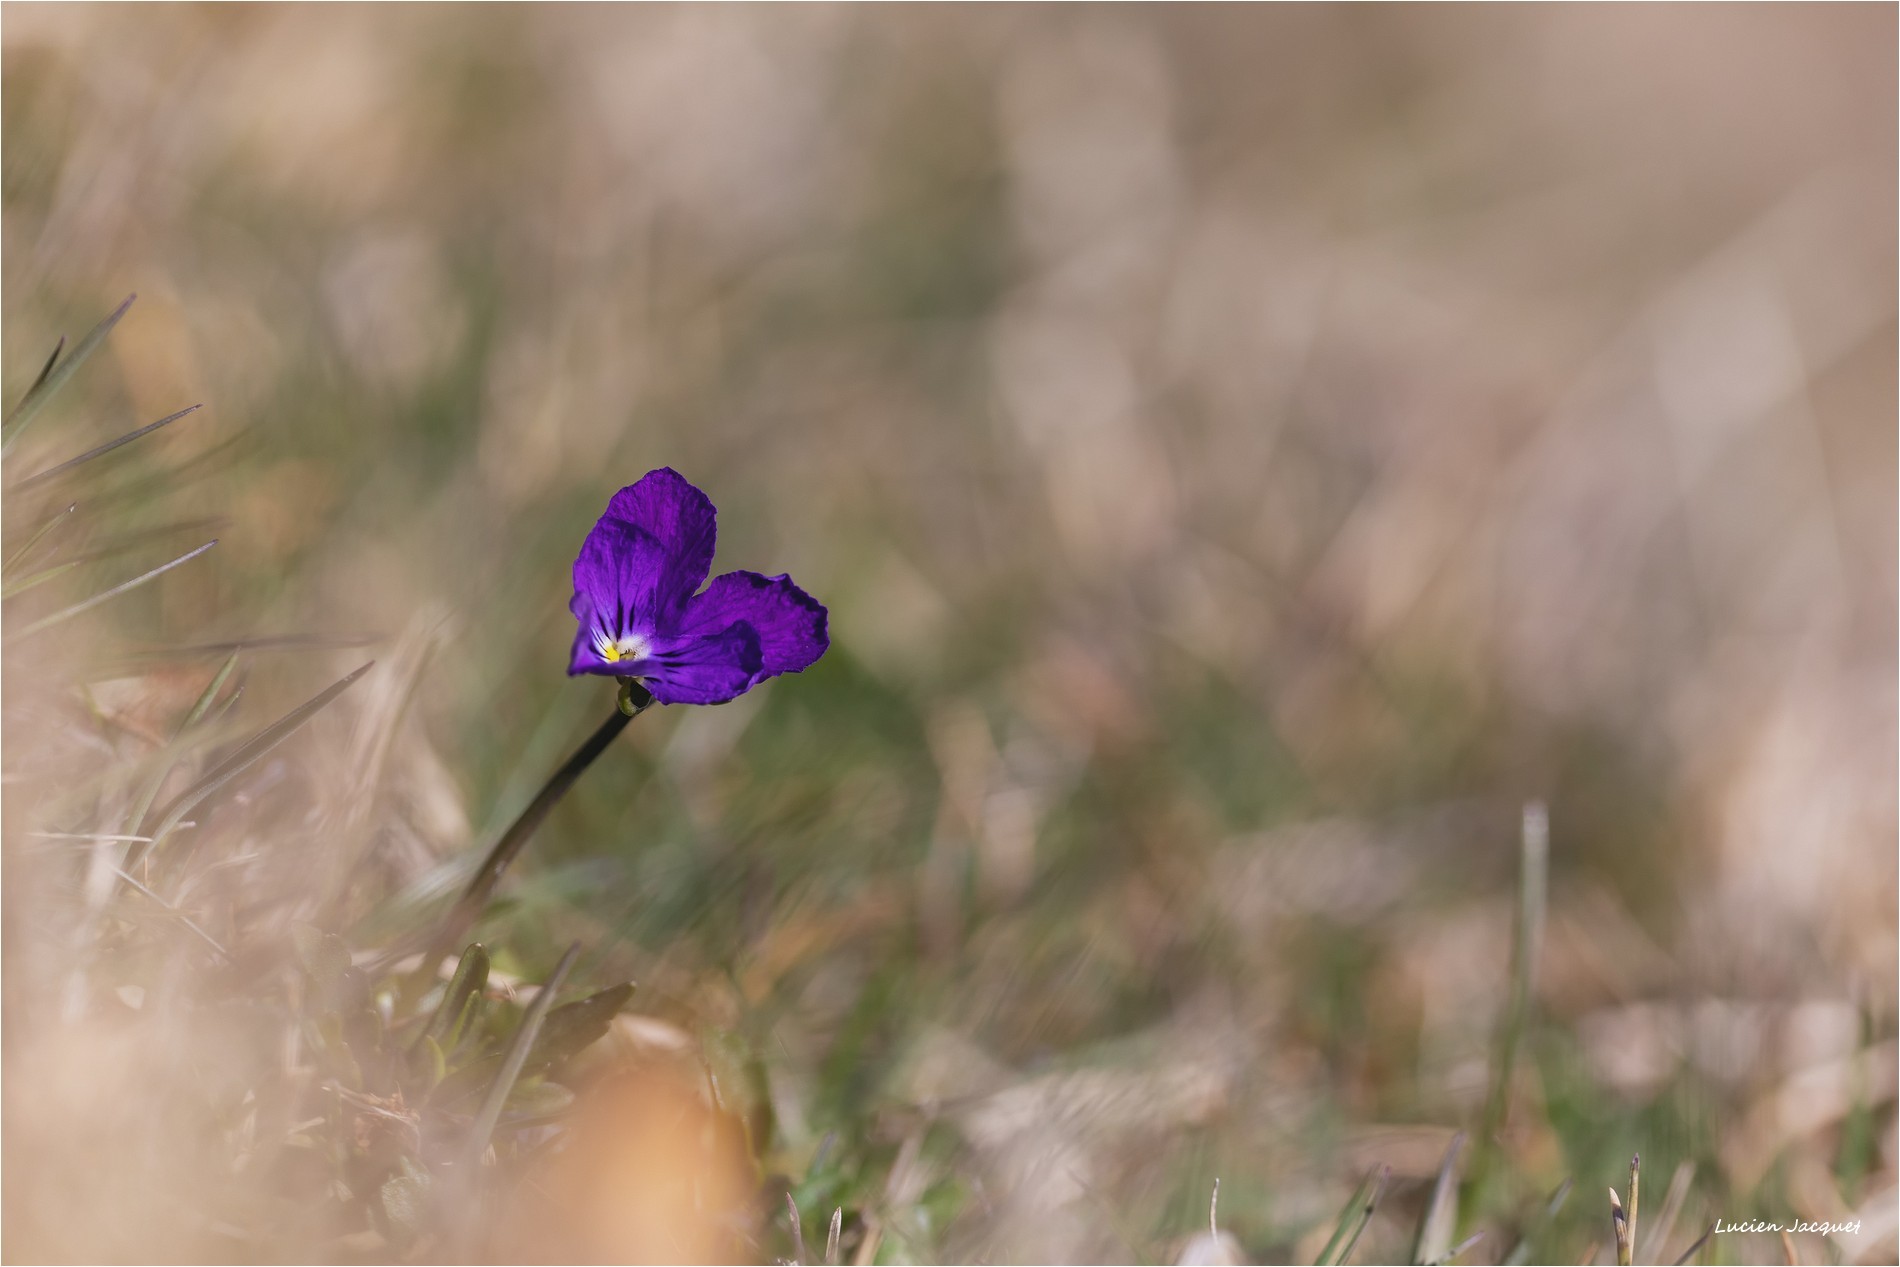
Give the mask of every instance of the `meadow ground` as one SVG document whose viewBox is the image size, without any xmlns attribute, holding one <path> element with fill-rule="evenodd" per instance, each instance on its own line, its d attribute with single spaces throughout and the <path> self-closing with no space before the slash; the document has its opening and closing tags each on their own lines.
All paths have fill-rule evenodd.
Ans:
<svg viewBox="0 0 1900 1267">
<path fill-rule="evenodd" d="M 1709 1261 L 1893 1261 L 1896 1239 L 1895 18 L 1892 7 L 7 7 L 0 14 L 0 282 L 4 282 L 4 1253 L 10 1261 L 768 1260 L 933 1261 L 1617 1261 L 1607 1186 L 1637 1209 L 1635 1257 Z M 573 553 L 614 489 L 670 464 L 720 506 L 719 570 L 787 571 L 830 607 L 829 654 L 720 708 L 658 707 L 635 719 L 544 823 L 478 926 L 488 976 L 460 989 L 401 961 L 549 773 L 615 705 L 610 681 L 565 677 Z M 69 458 L 198 402 L 205 408 L 75 467 Z M 85 603 L 215 539 L 217 546 L 91 607 Z M 75 344 L 132 291 L 139 298 L 96 345 Z M 534 1000 L 573 943 L 556 1010 Z M 28 390 L 63 333 L 50 392 Z"/>
</svg>

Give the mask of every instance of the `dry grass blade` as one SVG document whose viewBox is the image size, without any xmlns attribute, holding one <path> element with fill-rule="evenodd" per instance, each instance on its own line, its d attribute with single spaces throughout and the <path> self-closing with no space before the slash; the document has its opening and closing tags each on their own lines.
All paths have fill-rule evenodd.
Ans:
<svg viewBox="0 0 1900 1267">
<path fill-rule="evenodd" d="M 826 1253 L 826 1262 L 829 1267 L 836 1267 L 839 1262 L 839 1253 L 842 1223 L 842 1207 L 836 1207 L 830 1220 L 827 1236 Z"/>
<path fill-rule="evenodd" d="M 1695 1162 L 1687 1160 L 1678 1163 L 1665 1194 L 1664 1203 L 1650 1233 L 1647 1258 L 1660 1261 L 1668 1240 L 1672 1234 L 1695 1174 Z"/>
<path fill-rule="evenodd" d="M 8 491 L 24 491 L 49 481 L 75 468 L 164 427 L 201 409 L 203 405 L 199 402 L 95 447 L 43 471 L 22 480 Z"/>
<path fill-rule="evenodd" d="M 1709 1241 L 1720 1221 L 1712 1222 L 1707 1230 L 1679 1257 L 1675 1261 L 1675 1267 L 1683 1267 L 1695 1258 Z"/>
<path fill-rule="evenodd" d="M 1632 1251 L 1630 1241 L 1628 1216 L 1621 1198 L 1612 1186 L 1608 1191 L 1611 1208 L 1612 1230 L 1616 1248 L 1616 1256 L 1619 1267 L 1627 1267 L 1631 1263 Z"/>
<path fill-rule="evenodd" d="M 1347 1262 L 1365 1229 L 1369 1224 L 1390 1174 L 1390 1166 L 1381 1165 L 1369 1173 L 1342 1212 L 1334 1233 L 1316 1260 L 1317 1264 L 1335 1265 Z"/>
<path fill-rule="evenodd" d="M 552 974 L 529 1006 L 505 1053 L 501 1065 L 473 1122 L 463 1148 L 461 1170 L 465 1176 L 472 1176 L 481 1161 L 506 1102 L 536 1040 L 555 997 L 580 950 L 580 943 L 574 942 L 565 952 Z"/>
<path fill-rule="evenodd" d="M 122 869 L 114 868 L 119 878 L 173 916 L 186 928 L 200 938 L 227 963 L 234 962 L 229 952 L 196 923 L 173 905 Z"/>
<path fill-rule="evenodd" d="M 790 1192 L 784 1193 L 794 1250 L 794 1264 L 803 1264 L 808 1256 L 802 1234 L 802 1220 L 795 1200 Z"/>
<path fill-rule="evenodd" d="M 1474 1233 L 1448 1251 L 1443 1257 L 1432 1260 L 1432 1267 L 1438 1267 L 1453 1262 L 1473 1247 L 1484 1238 L 1484 1231 Z"/>
<path fill-rule="evenodd" d="M 1640 1154 L 1632 1155 L 1630 1170 L 1629 1193 L 1625 1223 L 1625 1237 L 1620 1247 L 1625 1256 L 1620 1261 L 1626 1265 L 1633 1261 L 1638 1225 L 1638 1213 L 1640 1193 Z"/>
<path fill-rule="evenodd" d="M 0 425 L 0 454 L 9 451 L 19 436 L 44 405 L 99 346 L 136 299 L 135 294 L 129 296 L 76 345 L 71 354 L 61 360 L 59 352 L 63 337 L 37 380 Z"/>
<path fill-rule="evenodd" d="M 218 543 L 215 539 L 146 573 L 120 584 L 69 607 L 43 617 L 8 638 L 9 642 L 17 641 L 31 636 L 91 609 L 131 590 L 205 553 Z"/>
<path fill-rule="evenodd" d="M 364 675 L 376 662 L 369 661 L 254 736 L 223 761 L 172 800 L 158 817 L 157 825 L 152 831 L 143 833 L 152 837 L 149 844 L 134 847 L 123 864 L 128 870 L 148 852 L 158 847 L 192 809 L 282 742 Z"/>
<path fill-rule="evenodd" d="M 1431 1198 L 1421 1219 L 1414 1248 L 1413 1262 L 1423 1264 L 1438 1261 L 1448 1256 L 1452 1249 L 1457 1207 L 1458 1180 L 1457 1163 L 1466 1140 L 1465 1132 L 1459 1132 L 1452 1138 L 1438 1172 Z"/>
</svg>

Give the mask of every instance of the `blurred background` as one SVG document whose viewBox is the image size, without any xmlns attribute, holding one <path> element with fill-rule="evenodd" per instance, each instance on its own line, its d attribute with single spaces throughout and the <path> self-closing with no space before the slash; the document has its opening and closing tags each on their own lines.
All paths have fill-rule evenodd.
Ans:
<svg viewBox="0 0 1900 1267">
<path fill-rule="evenodd" d="M 785 1256 L 782 1191 L 794 1188 L 814 1245 L 835 1205 L 857 1261 L 1174 1261 L 1185 1252 L 1310 1262 L 1368 1166 L 1394 1172 L 1358 1256 L 1402 1257 L 1451 1133 L 1480 1127 L 1508 988 L 1523 805 L 1549 805 L 1550 902 L 1529 1030 L 1463 1231 L 1488 1230 L 1466 1261 L 1501 1261 L 1524 1214 L 1574 1178 L 1548 1243 L 1568 1261 L 1611 1250 L 1602 1194 L 1640 1150 L 1652 1192 L 1689 1173 L 1669 1259 L 1714 1219 L 1861 1219 L 1859 1235 L 1795 1240 L 1802 1261 L 1891 1261 L 1896 1245 L 1895 11 L 1890 7 L 5 6 L 3 15 L 4 377 L 13 402 L 51 350 L 138 292 L 108 344 L 10 456 L 8 483 L 191 403 L 206 409 L 109 458 L 115 517 L 75 532 L 139 543 L 8 603 L 13 627 L 218 536 L 215 551 L 7 656 L 6 1090 L 9 1257 L 390 1256 L 358 1230 L 206 1205 L 234 1187 L 192 1104 L 244 1105 L 246 1026 L 206 1027 L 164 1061 L 67 975 L 89 864 L 31 832 L 116 830 L 60 816 L 74 766 L 149 752 L 219 666 L 214 645 L 289 634 L 376 642 L 247 652 L 241 715 L 258 727 L 373 655 L 373 674 L 229 790 L 229 867 L 184 903 L 214 937 L 243 947 L 314 913 L 363 952 L 447 889 L 614 701 L 609 684 L 565 677 L 571 558 L 615 488 L 671 464 L 720 506 L 719 570 L 786 571 L 831 608 L 831 653 L 721 709 L 659 708 L 637 720 L 544 827 L 482 932 L 501 965 L 540 981 L 569 938 L 585 943 L 574 986 L 639 982 L 614 1059 L 680 1069 L 681 1103 L 729 1062 L 761 1160 L 727 1165 L 737 1210 L 706 1255 Z M 8 552 L 40 516 L 72 499 L 55 483 L 8 495 Z M 1781 1260 L 1778 1239 L 1714 1237 L 1711 1261 Z M 667 1257 L 626 1227 L 571 1255 Z M 1196 1242 L 1218 1176 L 1223 1243 Z"/>
</svg>

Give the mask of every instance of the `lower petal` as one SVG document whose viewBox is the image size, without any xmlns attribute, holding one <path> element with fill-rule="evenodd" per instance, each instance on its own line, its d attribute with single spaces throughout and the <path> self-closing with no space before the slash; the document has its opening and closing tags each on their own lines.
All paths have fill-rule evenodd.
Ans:
<svg viewBox="0 0 1900 1267">
<path fill-rule="evenodd" d="M 681 626 L 687 632 L 703 632 L 743 623 L 756 630 L 761 650 L 761 664 L 756 681 L 783 673 L 800 671 L 819 659 L 828 647 L 828 610 L 783 575 L 769 578 L 753 572 L 737 571 L 718 576 L 688 604 Z"/>
<path fill-rule="evenodd" d="M 639 677 L 660 703 L 718 704 L 732 700 L 756 682 L 762 661 L 759 635 L 747 624 L 735 624 L 716 633 L 683 635 L 656 641 L 644 659 L 620 662 L 620 674 Z"/>
</svg>

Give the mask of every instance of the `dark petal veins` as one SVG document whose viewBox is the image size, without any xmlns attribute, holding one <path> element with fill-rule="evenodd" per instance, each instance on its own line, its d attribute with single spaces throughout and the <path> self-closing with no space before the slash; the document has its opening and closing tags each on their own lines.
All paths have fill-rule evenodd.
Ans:
<svg viewBox="0 0 1900 1267">
<path fill-rule="evenodd" d="M 657 642 L 649 656 L 628 666 L 623 663 L 622 670 L 641 677 L 660 703 L 714 704 L 729 701 L 748 689 L 757 679 L 761 658 L 759 635 L 749 625 L 737 624 L 713 634 L 682 635 Z"/>
<path fill-rule="evenodd" d="M 679 629 L 684 633 L 705 633 L 743 622 L 758 632 L 762 662 L 753 684 L 778 674 L 801 671 L 819 659 L 828 647 L 828 610 L 783 575 L 769 578 L 753 572 L 737 571 L 721 575 L 688 604 Z"/>
<path fill-rule="evenodd" d="M 716 543 L 716 511 L 708 496 L 670 468 L 663 467 L 648 473 L 637 482 L 619 491 L 611 500 L 604 518 L 623 521 L 645 532 L 661 545 L 665 559 L 664 569 L 657 582 L 655 615 L 663 628 L 670 627 L 687 601 L 708 577 Z"/>
<path fill-rule="evenodd" d="M 570 655 L 569 675 L 594 674 L 619 676 L 627 672 L 626 662 L 622 661 L 617 664 L 604 659 L 596 648 L 593 623 L 584 619 L 576 635 Z"/>
<path fill-rule="evenodd" d="M 586 632 L 598 628 L 615 637 L 631 631 L 645 634 L 655 628 L 661 609 L 659 594 L 665 582 L 667 563 L 663 546 L 652 535 L 627 522 L 604 516 L 589 534 L 573 567 L 574 594 L 569 607 Z"/>
</svg>

